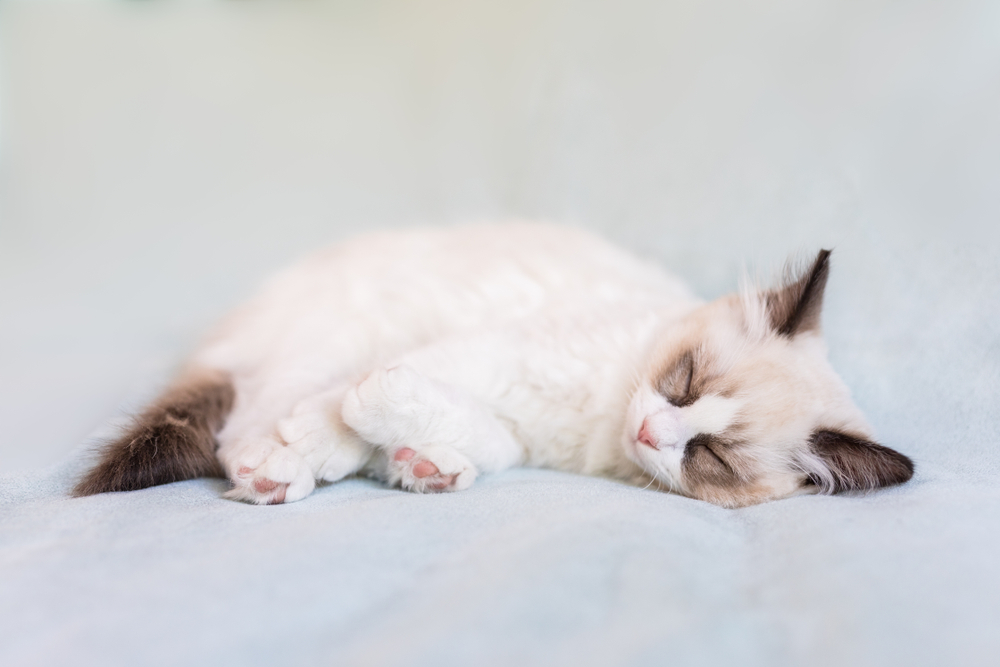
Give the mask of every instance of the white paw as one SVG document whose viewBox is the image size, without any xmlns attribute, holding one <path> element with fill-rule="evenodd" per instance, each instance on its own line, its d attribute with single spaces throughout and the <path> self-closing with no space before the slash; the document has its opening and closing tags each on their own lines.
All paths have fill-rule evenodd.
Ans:
<svg viewBox="0 0 1000 667">
<path fill-rule="evenodd" d="M 427 440 L 427 430 L 434 420 L 436 394 L 428 380 L 407 366 L 402 365 L 391 368 L 374 370 L 365 380 L 345 394 L 342 407 L 342 417 L 344 422 L 366 441 L 385 446 L 400 446 L 417 438 L 422 441 Z"/>
<path fill-rule="evenodd" d="M 357 438 L 350 438 L 342 441 L 333 449 L 314 473 L 316 478 L 329 482 L 338 481 L 361 470 L 373 455 L 372 448 Z"/>
<path fill-rule="evenodd" d="M 388 475 L 390 484 L 398 485 L 407 490 L 419 493 L 457 491 L 469 488 L 477 476 L 477 471 L 470 461 L 464 456 L 450 447 L 440 447 L 430 446 L 417 451 L 408 447 L 402 447 L 395 451 L 388 464 Z"/>
<path fill-rule="evenodd" d="M 326 405 L 314 406 L 296 407 L 292 416 L 279 421 L 277 427 L 279 434 L 291 450 L 303 457 L 315 478 L 331 482 L 337 481 L 360 470 L 372 455 L 372 449 L 342 425 L 338 414 L 332 412 Z"/>
<path fill-rule="evenodd" d="M 330 441 L 336 440 L 337 435 L 332 425 L 328 423 L 326 416 L 321 410 L 309 411 L 295 410 L 292 416 L 277 421 L 277 430 L 282 439 L 289 444 L 300 442 L 318 448 Z"/>
<path fill-rule="evenodd" d="M 311 471 L 303 458 L 287 447 L 277 446 L 259 465 L 253 465 L 254 461 L 249 459 L 240 462 L 231 478 L 234 488 L 227 493 L 226 497 L 256 504 L 278 504 L 297 501 L 309 495 L 315 487 L 315 482 Z"/>
</svg>

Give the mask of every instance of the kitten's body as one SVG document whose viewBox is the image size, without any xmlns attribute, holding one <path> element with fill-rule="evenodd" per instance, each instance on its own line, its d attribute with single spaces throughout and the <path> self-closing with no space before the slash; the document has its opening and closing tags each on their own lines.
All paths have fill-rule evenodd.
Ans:
<svg viewBox="0 0 1000 667">
<path fill-rule="evenodd" d="M 229 318 L 195 356 L 179 383 L 217 407 L 231 385 L 236 401 L 218 437 L 217 458 L 234 485 L 231 497 L 262 503 L 298 500 L 312 492 L 316 480 L 334 481 L 362 471 L 415 491 L 462 490 L 478 475 L 525 463 L 648 484 L 653 478 L 668 488 L 731 506 L 799 493 L 806 479 L 837 491 L 829 463 L 806 442 L 820 432 L 836 432 L 868 446 L 868 427 L 826 362 L 818 329 L 819 296 L 795 282 L 790 305 L 760 292 L 703 306 L 676 278 L 587 234 L 558 227 L 511 225 L 374 234 L 348 242 L 304 261 L 273 280 L 260 296 Z M 191 465 L 178 472 L 169 468 L 170 453 L 153 462 L 138 454 L 158 444 L 181 461 L 201 460 L 201 475 L 216 472 L 204 439 L 214 431 L 212 419 L 198 421 L 197 408 L 176 412 L 167 398 L 149 410 L 133 431 L 107 451 L 104 462 L 80 485 L 79 493 L 127 489 L 191 476 Z M 686 383 L 704 393 L 694 400 L 670 398 L 669 376 L 686 353 L 694 360 Z M 686 451 L 698 435 L 736 444 L 717 464 Z M 896 469 L 890 477 L 852 486 L 871 488 L 910 476 Z M 738 388 L 726 374 L 742 372 L 756 397 Z M 825 255 L 812 271 L 825 281 Z M 159 423 L 170 432 L 149 431 Z M 129 481 L 133 469 L 142 482 Z"/>
</svg>

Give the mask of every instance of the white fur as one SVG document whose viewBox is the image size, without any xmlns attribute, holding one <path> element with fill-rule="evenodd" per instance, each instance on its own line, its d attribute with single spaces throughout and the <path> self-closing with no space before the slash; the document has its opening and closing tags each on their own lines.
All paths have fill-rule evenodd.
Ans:
<svg viewBox="0 0 1000 667">
<path fill-rule="evenodd" d="M 707 396 L 685 408 L 674 408 L 649 387 L 649 368 L 689 331 L 705 331 L 721 372 L 740 368 L 750 349 L 787 344 L 768 337 L 759 299 L 744 295 L 746 323 L 734 312 L 722 312 L 713 323 L 692 322 L 701 304 L 678 279 L 583 232 L 558 227 L 516 224 L 375 234 L 355 239 L 309 258 L 274 278 L 257 298 L 225 321 L 194 358 L 197 366 L 229 372 L 236 389 L 235 407 L 220 435 L 219 457 L 235 486 L 230 497 L 261 503 L 298 500 L 312 491 L 315 480 L 335 481 L 355 473 L 371 474 L 413 491 L 462 490 L 479 475 L 524 463 L 638 481 L 649 474 L 686 493 L 679 469 L 685 441 L 694 434 L 722 432 L 749 409 L 769 410 L 749 397 Z M 802 426 L 765 419 L 779 445 L 775 457 L 786 456 L 780 443 L 801 437 Z M 637 432 L 647 417 L 664 446 L 658 453 L 636 443 Z M 808 358 L 804 378 L 826 353 L 805 343 L 790 357 Z M 431 462 L 439 474 L 418 477 L 421 462 Z M 817 410 L 794 418 L 813 426 Z M 845 421 L 858 422 L 848 398 Z"/>
</svg>

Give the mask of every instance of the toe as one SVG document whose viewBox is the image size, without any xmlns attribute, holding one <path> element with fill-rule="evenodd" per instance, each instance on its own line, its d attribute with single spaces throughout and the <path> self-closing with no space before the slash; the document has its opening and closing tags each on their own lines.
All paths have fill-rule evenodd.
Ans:
<svg viewBox="0 0 1000 667">
<path fill-rule="evenodd" d="M 394 456 L 395 461 L 405 462 L 410 460 L 414 457 L 415 453 L 413 449 L 404 447 L 397 451 Z"/>
<path fill-rule="evenodd" d="M 282 485 L 275 495 L 270 501 L 269 504 L 281 504 L 284 502 L 286 495 L 287 485 Z"/>
<path fill-rule="evenodd" d="M 413 466 L 413 475 L 418 478 L 423 478 L 438 474 L 439 470 L 437 466 L 429 461 L 420 461 Z"/>
<path fill-rule="evenodd" d="M 429 485 L 429 488 L 436 490 L 444 490 L 448 488 L 454 484 L 457 475 L 446 475 L 441 477 L 440 481 L 436 481 L 435 483 Z"/>
<path fill-rule="evenodd" d="M 278 485 L 278 483 L 268 479 L 259 479 L 254 481 L 253 485 L 256 491 L 260 493 L 267 493 L 274 490 Z"/>
</svg>

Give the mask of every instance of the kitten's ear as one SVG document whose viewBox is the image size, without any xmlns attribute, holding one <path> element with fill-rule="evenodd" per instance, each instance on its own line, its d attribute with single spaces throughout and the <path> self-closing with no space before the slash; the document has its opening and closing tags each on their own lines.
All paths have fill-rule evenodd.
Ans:
<svg viewBox="0 0 1000 667">
<path fill-rule="evenodd" d="M 811 474 L 811 481 L 819 485 L 828 493 L 856 490 L 869 490 L 903 483 L 911 479 L 915 467 L 909 457 L 873 442 L 835 431 L 821 430 L 814 433 L 810 440 L 810 449 L 825 465 L 827 474 Z"/>
<path fill-rule="evenodd" d="M 829 258 L 831 251 L 821 250 L 808 270 L 797 277 L 793 276 L 780 287 L 765 294 L 766 305 L 772 326 L 779 334 L 790 337 L 802 332 L 819 330 L 823 297 L 829 271 Z"/>
</svg>

